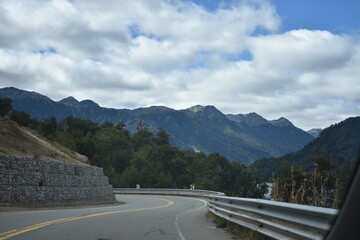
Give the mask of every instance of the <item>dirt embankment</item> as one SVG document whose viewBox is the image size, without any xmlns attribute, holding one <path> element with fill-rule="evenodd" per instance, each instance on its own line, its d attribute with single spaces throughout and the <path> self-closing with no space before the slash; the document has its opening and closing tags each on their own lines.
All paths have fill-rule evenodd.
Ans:
<svg viewBox="0 0 360 240">
<path fill-rule="evenodd" d="M 6 118 L 0 118 L 0 153 L 16 156 L 29 157 L 56 161 L 84 165 L 89 164 L 89 161 L 87 157 L 79 154 L 68 149 L 54 142 L 48 140 L 44 138 L 34 131 L 30 129 L 23 127 L 16 123 L 5 117 Z"/>
</svg>

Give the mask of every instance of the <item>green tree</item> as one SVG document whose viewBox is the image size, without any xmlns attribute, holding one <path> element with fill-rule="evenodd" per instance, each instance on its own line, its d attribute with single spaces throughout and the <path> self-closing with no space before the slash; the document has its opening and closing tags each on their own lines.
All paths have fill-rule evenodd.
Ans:
<svg viewBox="0 0 360 240">
<path fill-rule="evenodd" d="M 75 140 L 71 134 L 72 133 L 66 132 L 58 132 L 54 139 L 55 141 L 71 150 L 75 151 L 76 149 L 76 144 Z"/>
<path fill-rule="evenodd" d="M 280 167 L 277 178 L 273 179 L 272 181 L 274 185 L 272 192 L 272 198 L 277 201 L 296 203 L 303 202 L 299 198 L 304 200 L 304 194 L 297 194 L 297 190 L 301 189 L 302 191 L 306 191 L 308 188 L 301 184 L 307 181 L 307 175 L 303 168 L 296 166 L 292 165 L 288 162 L 283 162 Z"/>
<path fill-rule="evenodd" d="M 334 185 L 335 181 L 334 176 L 333 166 L 329 159 L 325 158 L 321 156 L 313 156 L 311 159 L 314 165 L 313 171 L 308 173 L 306 179 L 301 185 L 301 189 L 303 193 L 304 197 L 300 203 L 302 204 L 318 206 L 323 207 L 331 207 L 334 197 Z"/>
<path fill-rule="evenodd" d="M 161 128 L 156 134 L 156 139 L 155 141 L 157 145 L 168 145 L 169 143 L 169 135 L 165 130 Z"/>
<path fill-rule="evenodd" d="M 118 124 L 114 127 L 119 131 L 124 131 L 126 126 L 126 124 L 124 122 L 121 122 L 117 123 Z"/>
<path fill-rule="evenodd" d="M 142 180 L 142 178 L 141 174 L 137 168 L 131 167 L 129 167 L 125 169 L 121 176 L 120 185 L 122 187 L 134 188 L 137 185 L 135 184 L 140 184 Z"/>
<path fill-rule="evenodd" d="M 141 120 L 140 119 L 137 123 L 136 128 L 136 133 L 133 135 L 132 140 L 134 148 L 136 151 L 147 145 L 154 145 L 155 143 L 154 136 L 152 132 L 146 127 L 145 128 L 145 123 Z"/>
<path fill-rule="evenodd" d="M 42 121 L 40 126 L 41 126 L 42 135 L 49 138 L 54 137 L 57 131 L 57 121 L 55 117 L 53 116 L 49 118 L 46 118 Z"/>
<path fill-rule="evenodd" d="M 21 125 L 27 127 L 33 122 L 29 114 L 25 112 L 21 112 L 13 110 L 11 114 L 11 119 Z"/>
<path fill-rule="evenodd" d="M 332 208 L 340 208 L 343 201 L 345 197 L 347 188 L 348 188 L 351 181 L 351 178 L 354 172 L 354 163 L 350 161 L 344 161 L 343 165 L 337 169 L 336 178 L 334 186 L 335 190 L 334 195 L 334 201 L 332 205 Z"/>
<path fill-rule="evenodd" d="M 31 118 L 29 114 L 25 112 L 13 110 L 12 109 L 9 113 L 10 119 L 25 127 L 28 127 L 36 131 L 40 134 L 42 134 L 41 123 L 42 122 L 40 122 L 34 118 Z"/>
<path fill-rule="evenodd" d="M 144 121 L 140 119 L 140 120 L 137 121 L 136 126 L 136 131 L 137 133 L 141 132 L 148 129 L 145 127 L 145 123 Z"/>
<path fill-rule="evenodd" d="M 92 135 L 88 135 L 78 140 L 75 144 L 76 149 L 79 153 L 84 155 L 87 156 L 92 164 L 96 165 L 92 160 L 95 155 L 97 151 L 97 145 L 93 136 Z"/>
<path fill-rule="evenodd" d="M 93 138 L 96 145 L 96 149 L 97 154 L 92 158 L 93 162 L 97 165 L 102 167 L 109 166 L 113 166 L 116 172 L 120 173 L 124 171 L 129 165 L 130 160 L 134 152 L 131 140 L 130 133 L 124 129 L 119 132 L 119 129 L 112 125 L 113 126 L 104 127 L 97 131 Z"/>
<path fill-rule="evenodd" d="M 279 201 L 324 207 L 331 207 L 334 200 L 334 195 L 335 181 L 334 177 L 333 166 L 329 160 L 320 156 L 315 156 L 311 158 L 313 162 L 313 171 L 307 172 L 301 167 L 291 165 L 287 162 L 283 163 L 280 168 L 279 173 L 277 178 L 273 180 L 274 185 L 272 195 L 273 199 Z"/>
<path fill-rule="evenodd" d="M 94 134 L 98 127 L 97 124 L 89 120 L 87 120 L 81 119 L 70 116 L 61 121 L 59 124 L 59 130 L 70 132 L 75 138 L 79 138 L 84 136 L 88 133 L 90 132 L 90 133 Z"/>
<path fill-rule="evenodd" d="M 12 110 L 12 100 L 9 98 L 0 98 L 0 116 L 4 117 L 6 115 Z"/>
<path fill-rule="evenodd" d="M 138 122 L 135 134 L 131 135 L 122 121 L 115 125 L 109 121 L 99 125 L 91 121 L 70 117 L 66 117 L 56 126 L 56 118 L 45 119 L 40 125 L 44 135 L 54 137 L 55 141 L 71 149 L 89 157 L 90 163 L 103 168 L 111 183 L 115 187 L 134 187 L 139 184 L 144 187 L 179 188 L 188 188 L 190 184 L 195 184 L 196 188 L 221 191 L 244 197 L 261 197 L 264 192 L 263 185 L 249 170 L 245 165 L 238 163 L 231 163 L 224 157 L 216 153 L 207 155 L 202 152 L 194 153 L 187 151 L 182 151 L 173 146 L 169 146 L 169 135 L 164 129 L 160 129 L 155 135 L 146 127 L 143 121 Z M 17 114 L 18 118 L 27 123 L 29 119 L 28 115 Z"/>
</svg>

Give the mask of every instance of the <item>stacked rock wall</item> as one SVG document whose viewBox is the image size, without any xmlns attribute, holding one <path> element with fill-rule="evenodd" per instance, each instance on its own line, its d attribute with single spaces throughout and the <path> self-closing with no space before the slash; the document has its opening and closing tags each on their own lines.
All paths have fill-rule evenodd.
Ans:
<svg viewBox="0 0 360 240">
<path fill-rule="evenodd" d="M 41 206 L 90 204 L 111 203 L 115 201 L 112 186 L 109 184 L 108 179 L 103 173 L 103 169 L 98 167 L 72 164 L 31 158 L 18 157 L 0 154 L 0 205 L 5 206 Z"/>
</svg>

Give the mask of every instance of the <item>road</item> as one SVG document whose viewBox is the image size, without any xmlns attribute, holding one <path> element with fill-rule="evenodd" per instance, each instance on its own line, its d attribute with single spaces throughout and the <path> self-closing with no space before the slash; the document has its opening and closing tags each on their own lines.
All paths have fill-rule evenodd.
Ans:
<svg viewBox="0 0 360 240">
<path fill-rule="evenodd" d="M 0 240 L 7 239 L 33 239 L 40 240 L 45 239 L 74 240 L 82 239 L 91 240 L 140 239 L 152 240 L 173 239 L 183 240 L 200 239 L 213 240 L 232 239 L 232 235 L 222 229 L 216 228 L 214 223 L 206 216 L 207 210 L 206 201 L 202 199 L 182 197 L 170 196 L 130 195 L 116 195 L 118 200 L 125 203 L 120 205 L 84 208 L 37 210 L 0 212 Z"/>
</svg>

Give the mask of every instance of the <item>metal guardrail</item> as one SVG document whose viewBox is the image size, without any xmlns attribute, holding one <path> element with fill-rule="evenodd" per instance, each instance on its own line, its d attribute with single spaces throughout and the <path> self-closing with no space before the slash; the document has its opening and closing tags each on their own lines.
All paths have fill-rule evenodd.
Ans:
<svg viewBox="0 0 360 240">
<path fill-rule="evenodd" d="M 165 195 L 177 195 L 190 196 L 203 197 L 207 197 L 210 195 L 216 195 L 216 196 L 220 195 L 224 196 L 225 194 L 221 192 L 210 191 L 206 190 L 199 190 L 193 189 L 195 190 L 185 189 L 175 189 L 155 188 L 142 188 L 138 189 L 134 188 L 114 188 L 114 193 L 117 194 L 144 194 Z"/>
<path fill-rule="evenodd" d="M 275 239 L 322 239 L 324 235 L 330 228 L 335 217 L 338 213 L 337 209 L 324 208 L 311 206 L 287 203 L 258 199 L 239 198 L 223 196 L 209 195 L 209 210 L 218 216 L 237 224 Z"/>
<path fill-rule="evenodd" d="M 225 196 L 225 193 L 205 190 L 175 189 L 147 188 L 135 189 L 137 188 L 114 188 L 114 194 L 138 194 L 175 195 L 192 196 L 209 198 L 209 210 L 216 215 L 239 225 L 275 239 L 317 240 L 321 240 L 331 226 L 334 219 L 338 213 L 337 209 L 326 208 L 296 204 L 257 199 L 231 197 Z"/>
</svg>

